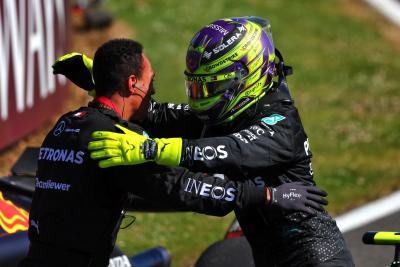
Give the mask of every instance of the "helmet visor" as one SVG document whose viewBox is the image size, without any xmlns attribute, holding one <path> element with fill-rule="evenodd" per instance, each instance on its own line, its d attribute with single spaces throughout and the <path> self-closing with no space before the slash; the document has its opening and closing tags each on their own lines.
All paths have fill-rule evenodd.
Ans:
<svg viewBox="0 0 400 267">
<path fill-rule="evenodd" d="M 186 77 L 185 82 L 186 91 L 188 98 L 195 99 L 202 99 L 211 97 L 222 93 L 229 89 L 236 89 L 240 85 L 241 79 L 239 72 L 231 72 L 223 74 L 215 75 L 195 75 L 185 72 Z"/>
</svg>

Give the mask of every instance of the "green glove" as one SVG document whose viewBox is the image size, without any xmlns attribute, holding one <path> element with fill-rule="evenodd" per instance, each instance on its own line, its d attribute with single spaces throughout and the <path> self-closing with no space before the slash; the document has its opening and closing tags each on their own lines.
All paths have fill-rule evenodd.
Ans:
<svg viewBox="0 0 400 267">
<path fill-rule="evenodd" d="M 171 166 L 178 166 L 181 158 L 182 144 L 182 138 L 171 138 L 151 139 L 136 133 L 120 125 L 114 125 L 124 133 L 118 133 L 106 131 L 96 131 L 92 133 L 92 138 L 95 140 L 88 143 L 88 149 L 91 150 L 91 158 L 96 160 L 100 158 L 99 165 L 101 168 L 105 168 L 120 165 L 133 165 L 151 161 L 155 161 L 157 164 Z"/>
<path fill-rule="evenodd" d="M 85 55 L 81 53 L 73 52 L 60 57 L 56 60 L 52 66 L 53 70 L 53 74 L 61 74 L 67 77 L 73 83 L 87 91 L 88 91 L 89 95 L 94 96 L 94 89 L 95 85 L 92 76 L 92 72 L 93 60 Z"/>
</svg>

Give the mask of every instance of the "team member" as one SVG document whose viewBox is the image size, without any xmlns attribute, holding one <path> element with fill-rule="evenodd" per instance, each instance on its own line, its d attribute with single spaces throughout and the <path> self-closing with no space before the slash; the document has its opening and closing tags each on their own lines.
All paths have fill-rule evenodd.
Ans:
<svg viewBox="0 0 400 267">
<path fill-rule="evenodd" d="M 87 147 L 92 133 L 99 130 L 115 132 L 135 132 L 145 134 L 140 126 L 128 122 L 127 119 L 141 120 L 146 117 L 151 95 L 154 91 L 153 84 L 154 73 L 148 59 L 143 53 L 141 44 L 131 40 L 117 39 L 103 44 L 96 52 L 93 65 L 93 76 L 96 83 L 96 98 L 87 106 L 63 115 L 46 137 L 40 149 L 35 189 L 30 215 L 29 239 L 31 243 L 27 257 L 21 262 L 20 266 L 107 266 L 109 256 L 114 246 L 123 211 L 129 204 L 130 192 L 150 200 L 163 203 L 182 210 L 190 210 L 213 215 L 223 215 L 234 209 L 245 209 L 256 206 L 262 209 L 275 206 L 283 209 L 310 210 L 307 206 L 318 207 L 325 202 L 320 196 L 324 193 L 315 188 L 296 184 L 274 188 L 261 188 L 200 173 L 193 173 L 184 168 L 170 168 L 153 164 L 147 164 L 100 169 L 97 162 L 90 158 Z M 281 198 L 283 194 L 288 194 L 292 189 L 303 194 L 296 202 Z M 127 149 L 136 150 L 132 144 L 127 144 Z M 169 152 L 167 147 L 163 152 L 169 158 Z"/>
<path fill-rule="evenodd" d="M 186 63 L 186 88 L 188 96 L 190 111 L 186 111 L 184 106 L 157 104 L 153 106 L 145 125 L 151 136 L 177 136 L 192 137 L 200 133 L 199 120 L 205 125 L 201 139 L 184 139 L 181 146 L 176 143 L 168 146 L 176 146 L 175 154 L 180 156 L 171 157 L 170 165 L 184 166 L 194 171 L 222 172 L 234 179 L 247 180 L 258 186 L 275 186 L 297 181 L 315 185 L 311 163 L 312 153 L 297 110 L 287 88 L 285 73 L 290 70 L 283 65 L 283 59 L 274 47 L 270 26 L 267 21 L 257 17 L 246 17 L 217 20 L 206 26 L 194 35 L 187 52 Z M 279 216 L 275 213 L 267 212 L 258 208 L 254 208 L 244 211 L 236 211 L 237 218 L 252 248 L 256 266 L 353 266 L 352 258 L 342 235 L 335 222 L 326 211 L 318 212 L 315 216 L 297 212 Z M 101 141 L 94 141 L 91 146 L 97 150 L 92 153 L 93 158 L 103 158 L 99 166 L 106 167 L 124 164 L 134 164 L 152 160 L 165 165 L 165 160 L 159 160 L 159 154 L 168 142 L 148 138 L 134 134 L 127 135 L 111 134 Z M 134 155 L 120 153 L 122 145 L 127 139 L 141 149 Z M 190 114 L 196 113 L 198 120 Z M 280 57 L 279 65 L 276 56 Z"/>
</svg>

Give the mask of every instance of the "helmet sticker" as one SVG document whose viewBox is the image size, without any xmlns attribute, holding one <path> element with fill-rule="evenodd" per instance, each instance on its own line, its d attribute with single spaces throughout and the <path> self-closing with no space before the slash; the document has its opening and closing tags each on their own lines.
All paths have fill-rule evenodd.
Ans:
<svg viewBox="0 0 400 267">
<path fill-rule="evenodd" d="M 225 36 L 229 33 L 229 31 L 222 27 L 222 26 L 214 24 L 210 24 L 205 27 L 210 28 L 217 31 L 221 33 Z"/>
<path fill-rule="evenodd" d="M 233 61 L 235 60 L 238 55 L 238 53 L 234 53 L 228 57 L 221 60 L 222 61 L 217 62 L 214 64 L 206 66 L 205 69 L 207 72 L 211 72 L 214 68 L 228 65 L 229 64 Z"/>
<path fill-rule="evenodd" d="M 235 44 L 238 39 L 242 36 L 242 32 L 241 34 L 240 32 L 233 35 L 223 43 L 217 46 L 213 49 L 213 53 L 216 54 L 217 54 L 222 51 L 229 47 L 233 44 Z"/>
</svg>

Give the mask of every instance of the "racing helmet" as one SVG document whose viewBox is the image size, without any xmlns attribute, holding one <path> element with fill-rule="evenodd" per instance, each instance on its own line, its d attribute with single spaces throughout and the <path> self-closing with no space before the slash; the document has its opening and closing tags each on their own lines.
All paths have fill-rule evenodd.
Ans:
<svg viewBox="0 0 400 267">
<path fill-rule="evenodd" d="M 272 87 L 272 79 L 275 74 L 275 50 L 273 42 L 271 28 L 268 20 L 259 17 L 250 16 L 242 17 L 219 19 L 204 27 L 193 36 L 188 48 L 186 58 L 185 83 L 189 106 L 205 124 L 218 124 L 232 121 L 240 114 L 256 102 Z"/>
</svg>

